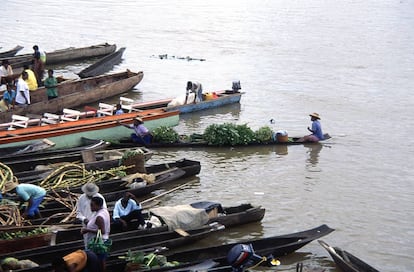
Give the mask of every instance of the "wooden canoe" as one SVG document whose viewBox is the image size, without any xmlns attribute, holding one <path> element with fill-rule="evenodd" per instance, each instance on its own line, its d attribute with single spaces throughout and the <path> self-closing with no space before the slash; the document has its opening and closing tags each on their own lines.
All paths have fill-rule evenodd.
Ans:
<svg viewBox="0 0 414 272">
<path fill-rule="evenodd" d="M 87 67 L 78 73 L 79 78 L 85 78 L 97 76 L 105 73 L 110 71 L 114 66 L 115 65 L 120 63 L 122 59 L 122 56 L 126 48 L 124 47 L 116 51 L 98 60 L 98 61 Z"/>
<path fill-rule="evenodd" d="M 40 234 L 26 237 L 9 240 L 0 240 L 0 254 L 6 254 L 10 252 L 19 251 L 25 249 L 29 249 L 36 248 L 49 245 L 52 238 L 52 233 L 43 233 L 45 234 Z"/>
<path fill-rule="evenodd" d="M 254 206 L 250 204 L 240 204 L 242 205 L 223 207 L 225 213 L 211 217 L 207 224 L 211 224 L 215 222 L 225 226 L 226 229 L 231 227 L 238 226 L 254 222 L 258 222 L 262 220 L 264 216 L 265 212 L 264 208 L 260 206 Z M 82 236 L 80 234 L 80 226 L 77 228 L 63 229 L 57 232 L 55 242 L 58 243 L 62 243 L 74 240 L 75 239 L 82 239 Z M 141 230 L 141 234 L 160 232 L 167 231 L 169 226 L 164 225 L 163 226 L 149 229 Z M 133 223 L 130 226 L 130 230 L 135 229 L 139 226 Z M 150 213 L 151 209 L 148 210 Z"/>
<path fill-rule="evenodd" d="M 192 135 L 180 135 L 178 142 L 172 143 L 161 143 L 153 142 L 145 146 L 148 148 L 196 148 L 219 147 L 229 147 L 229 145 L 214 145 L 210 144 L 203 139 L 201 134 L 197 134 L 197 139 L 193 139 Z M 327 133 L 324 134 L 325 140 L 318 142 L 301 142 L 297 141 L 302 137 L 288 137 L 288 140 L 284 142 L 274 141 L 264 143 L 254 142 L 248 144 L 242 145 L 233 145 L 232 147 L 238 146 L 242 147 L 247 146 L 256 146 L 291 145 L 300 145 L 315 144 L 319 144 L 331 138 L 331 136 Z M 122 138 L 120 141 L 112 143 L 112 146 L 118 148 L 124 148 L 136 146 L 140 146 L 140 144 L 134 143 L 128 138 Z"/>
<path fill-rule="evenodd" d="M 192 266 L 203 262 L 207 260 L 212 260 L 217 263 L 216 266 L 227 266 L 227 255 L 231 248 L 238 244 L 250 244 L 253 246 L 255 253 L 261 256 L 266 256 L 273 255 L 273 257 L 279 257 L 287 255 L 296 251 L 309 243 L 334 231 L 326 225 L 322 225 L 315 228 L 300 232 L 277 236 L 273 236 L 265 238 L 242 240 L 234 243 L 230 243 L 216 246 L 195 248 L 182 251 L 178 249 L 171 252 L 163 252 L 162 255 L 166 256 L 168 261 L 177 261 L 182 264 L 178 267 L 166 268 L 166 267 L 150 269 L 153 271 L 165 271 L 178 269 L 181 271 L 188 271 L 186 267 Z M 119 260 L 117 254 L 113 254 L 107 261 L 107 271 L 124 271 L 126 263 Z M 135 270 L 138 271 L 145 271 L 143 270 Z"/>
<path fill-rule="evenodd" d="M 19 107 L 17 106 L 11 111 L 4 112 L 0 113 L 0 123 L 12 122 L 12 115 L 42 114 L 45 113 L 56 113 L 61 112 L 65 108 L 74 108 L 96 102 L 129 91 L 141 81 L 143 77 L 143 72 L 132 72 L 128 70 L 126 72 L 122 72 L 77 80 L 68 80 L 58 84 L 57 88 L 59 97 L 48 101 L 47 94 L 47 89 L 43 87 L 31 92 L 30 95 L 31 104 L 26 107 Z"/>
<path fill-rule="evenodd" d="M 104 44 L 93 45 L 91 46 L 79 48 L 71 47 L 50 52 L 46 52 L 46 65 L 54 64 L 54 65 L 80 60 L 84 60 L 98 57 L 106 55 L 115 52 L 116 48 L 115 44 L 104 43 Z M 13 69 L 23 67 L 25 64 L 30 65 L 33 58 L 33 54 L 24 54 L 11 57 L 7 58 Z M 0 58 L 0 63 L 2 60 Z"/>
<path fill-rule="evenodd" d="M 44 151 L 54 146 L 54 143 L 46 139 L 43 139 L 31 144 L 20 145 L 9 147 L 3 147 L 5 148 L 0 147 L 0 159 L 4 164 L 7 159 L 14 158 L 21 156 L 26 157 L 30 157 L 39 152 Z"/>
<path fill-rule="evenodd" d="M 134 150 L 132 149 L 116 149 L 106 150 L 110 146 L 110 142 L 100 141 L 95 144 L 87 145 L 77 148 L 72 148 L 56 150 L 45 150 L 41 152 L 26 154 L 19 154 L 12 157 L 5 158 L 7 157 L 0 158 L 0 161 L 8 166 L 13 172 L 18 179 L 28 177 L 35 180 L 39 174 L 43 174 L 43 172 L 49 172 L 47 169 L 43 171 L 37 171 L 35 170 L 38 165 L 48 166 L 49 164 L 76 163 L 82 162 L 88 165 L 88 161 L 84 161 L 84 152 L 92 152 L 91 156 L 99 164 L 105 160 L 109 160 L 110 154 L 122 154 L 129 150 Z M 145 161 L 149 160 L 153 154 L 151 150 L 144 148 L 138 148 L 144 153 Z M 89 161 L 92 165 L 94 162 Z"/>
<path fill-rule="evenodd" d="M 155 247 L 161 247 L 174 248 L 200 240 L 225 228 L 218 224 L 211 226 L 204 226 L 200 228 L 186 231 L 187 235 L 183 235 L 176 231 L 168 231 L 155 233 L 151 234 L 139 235 L 139 230 L 126 232 L 110 235 L 111 240 L 112 238 L 111 254 L 122 253 L 130 249 L 133 250 L 138 250 Z M 14 252 L 10 252 L 0 255 L 0 259 L 3 257 L 14 257 L 18 259 L 29 259 L 39 264 L 48 264 L 51 260 L 51 256 L 63 256 L 76 250 L 84 247 L 84 243 L 82 239 L 77 241 L 69 242 L 51 246 L 46 246 L 24 250 Z"/>
<path fill-rule="evenodd" d="M 12 49 L 11 49 L 7 51 L 0 52 L 0 58 L 6 58 L 15 56 L 17 53 L 18 52 L 23 49 L 23 47 L 19 45 L 17 45 L 17 46 Z"/>
<path fill-rule="evenodd" d="M 323 248 L 327 250 L 337 266 L 344 272 L 379 272 L 379 271 L 362 260 L 353 255 L 352 254 L 337 247 L 332 247 L 322 240 L 317 240 Z"/>
<path fill-rule="evenodd" d="M 124 137 L 130 137 L 131 133 L 131 129 L 124 127 L 118 123 L 132 124 L 135 117 L 139 117 L 143 119 L 146 127 L 150 130 L 154 129 L 160 126 L 174 126 L 178 125 L 179 119 L 179 112 L 166 112 L 160 109 L 155 109 L 132 113 L 127 113 L 119 115 L 96 117 L 97 116 L 85 117 L 89 114 L 95 115 L 97 112 L 82 112 L 78 121 L 69 121 L 55 124 L 39 125 L 40 119 L 33 119 L 37 125 L 25 128 L 21 128 L 10 131 L 6 130 L 0 132 L 0 146 L 5 147 L 31 143 L 37 140 L 46 138 L 55 143 L 54 149 L 75 147 L 82 145 L 82 137 L 93 139 L 98 135 L 106 141 L 114 142 Z"/>
<path fill-rule="evenodd" d="M 228 90 L 226 91 L 217 91 L 215 92 L 217 96 L 216 98 L 206 100 L 196 103 L 191 103 L 183 105 L 175 106 L 167 106 L 173 99 L 171 98 L 165 99 L 146 102 L 132 102 L 127 105 L 127 107 L 131 107 L 133 111 L 149 109 L 162 108 L 168 111 L 174 111 L 178 110 L 182 114 L 221 107 L 223 106 L 240 102 L 243 92 L 233 91 Z"/>
</svg>

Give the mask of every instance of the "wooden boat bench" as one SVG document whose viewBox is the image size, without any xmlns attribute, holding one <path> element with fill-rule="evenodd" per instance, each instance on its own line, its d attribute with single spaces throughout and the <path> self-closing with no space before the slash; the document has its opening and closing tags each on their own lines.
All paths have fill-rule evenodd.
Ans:
<svg viewBox="0 0 414 272">
<path fill-rule="evenodd" d="M 8 130 L 14 130 L 17 128 L 15 127 L 22 128 L 26 128 L 28 127 L 30 118 L 29 117 L 13 114 L 12 117 L 12 121 L 9 126 Z"/>
<path fill-rule="evenodd" d="M 81 114 L 81 112 L 79 111 L 65 108 L 64 110 L 63 108 L 63 115 L 60 116 L 60 119 L 63 121 L 75 121 L 79 120 L 79 118 Z"/>
<path fill-rule="evenodd" d="M 113 115 L 115 110 L 115 106 L 113 105 L 108 104 L 104 103 L 99 103 L 99 110 L 97 110 L 98 117 L 100 115 L 112 116 Z"/>
<path fill-rule="evenodd" d="M 62 120 L 59 119 L 61 119 L 59 115 L 50 113 L 44 113 L 43 117 L 41 119 L 41 125 L 57 124 L 58 123 Z"/>
<path fill-rule="evenodd" d="M 129 98 L 124 97 L 120 97 L 120 103 L 121 107 L 126 113 L 130 113 L 134 111 L 135 112 L 140 112 L 143 110 L 135 109 L 133 105 L 134 105 L 134 100 Z"/>
</svg>

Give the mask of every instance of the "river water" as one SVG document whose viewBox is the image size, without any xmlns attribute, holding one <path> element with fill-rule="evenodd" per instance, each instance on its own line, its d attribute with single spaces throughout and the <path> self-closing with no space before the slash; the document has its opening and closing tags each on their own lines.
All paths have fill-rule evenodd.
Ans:
<svg viewBox="0 0 414 272">
<path fill-rule="evenodd" d="M 78 47 L 107 42 L 127 47 L 123 61 L 115 70 L 144 70 L 144 80 L 127 96 L 144 101 L 184 95 L 187 79 L 202 82 L 205 91 L 229 89 L 233 80 L 240 80 L 244 94 L 240 105 L 183 117 L 177 129 L 180 133 L 202 132 L 209 124 L 229 122 L 248 125 L 254 129 L 269 124 L 270 118 L 277 121 L 271 128 L 287 130 L 290 136 L 305 135 L 310 124 L 309 113 L 319 112 L 323 129 L 333 137 L 323 145 L 275 147 L 156 150 L 153 163 L 169 161 L 184 157 L 202 161 L 202 171 L 190 186 L 164 198 L 163 204 L 176 204 L 202 200 L 218 201 L 228 206 L 247 202 L 264 206 L 267 211 L 262 223 L 226 230 L 226 234 L 202 243 L 234 241 L 239 238 L 262 237 L 300 231 L 326 223 L 337 230 L 322 239 L 331 245 L 343 248 L 383 271 L 412 271 L 414 266 L 413 138 L 414 34 L 414 2 L 409 0 L 342 0 L 338 1 L 276 0 L 251 1 L 149 0 L 137 1 L 81 0 L 43 1 L 1 0 L 0 21 L 8 34 L 3 33 L 0 45 L 5 50 L 18 44 L 24 46 L 22 53 L 29 53 L 33 44 L 38 44 L 43 50 L 50 51 L 72 46 Z M 296 262 L 303 262 L 306 267 L 337 271 L 326 251 L 315 241 L 282 260 L 279 271 L 294 271 Z M 72 75 L 88 65 L 84 63 L 59 68 L 56 74 Z M 178 59 L 187 56 L 206 61 Z M 167 53 L 168 59 L 157 58 Z"/>
</svg>

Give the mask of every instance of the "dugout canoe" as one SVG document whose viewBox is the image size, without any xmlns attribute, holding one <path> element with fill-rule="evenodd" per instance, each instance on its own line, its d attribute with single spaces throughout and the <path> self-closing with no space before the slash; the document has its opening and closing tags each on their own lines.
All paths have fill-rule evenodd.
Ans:
<svg viewBox="0 0 414 272">
<path fill-rule="evenodd" d="M 28 177 L 35 181 L 38 175 L 48 171 L 49 173 L 52 168 L 53 164 L 74 163 L 85 163 L 86 167 L 88 167 L 88 163 L 95 163 L 105 165 L 113 165 L 108 162 L 103 161 L 111 161 L 115 160 L 115 157 L 121 157 L 126 152 L 136 150 L 140 150 L 144 155 L 145 161 L 149 160 L 153 155 L 153 151 L 143 147 L 138 148 L 116 149 L 107 149 L 110 145 L 110 143 L 105 141 L 99 141 L 97 143 L 74 148 L 51 150 L 44 150 L 44 151 L 27 154 L 19 154 L 15 156 L 6 158 L 0 158 L 0 161 L 10 167 L 14 174 L 18 179 Z M 38 165 L 42 165 L 42 170 L 36 170 Z M 93 161 L 84 161 L 84 159 L 88 160 L 88 159 Z"/>
<path fill-rule="evenodd" d="M 322 240 L 317 240 L 323 248 L 328 251 L 329 255 L 331 256 L 337 266 L 344 272 L 379 272 L 378 270 L 357 257 L 350 253 L 338 247 L 332 247 Z"/>
<path fill-rule="evenodd" d="M 167 111 L 178 111 L 182 114 L 194 112 L 204 110 L 216 108 L 231 104 L 238 103 L 240 102 L 243 92 L 228 90 L 224 90 L 220 91 L 215 91 L 216 97 L 211 97 L 200 102 L 194 103 L 190 103 L 182 105 L 176 105 L 170 104 L 175 99 L 171 98 L 158 100 L 146 102 L 138 102 L 130 101 L 126 102 L 126 100 L 122 98 L 120 99 L 120 103 L 124 108 L 124 110 L 128 110 L 137 111 L 141 110 L 161 108 Z M 207 93 L 203 95 L 210 94 Z"/>
<path fill-rule="evenodd" d="M 7 51 L 0 52 L 0 58 L 2 58 L 6 59 L 6 58 L 15 56 L 17 53 L 18 52 L 24 48 L 25 47 L 23 47 L 19 45 L 15 46 L 14 48 Z"/>
<path fill-rule="evenodd" d="M 85 78 L 97 76 L 105 73 L 110 71 L 115 65 L 120 63 L 122 60 L 122 56 L 126 48 L 124 47 L 117 50 L 117 51 L 105 56 L 89 66 L 84 69 L 77 74 L 81 78 Z"/>
<path fill-rule="evenodd" d="M 210 215 L 211 216 L 207 224 L 211 224 L 215 222 L 225 226 L 226 228 L 230 228 L 235 226 L 239 226 L 255 222 L 260 222 L 263 218 L 265 214 L 265 208 L 247 203 L 249 204 L 242 204 L 234 206 L 223 207 L 223 211 L 222 213 Z M 56 244 L 60 243 L 64 243 L 76 239 L 82 239 L 82 236 L 80 234 L 80 226 L 76 228 L 64 229 L 58 231 L 54 240 Z M 165 224 L 159 227 L 154 227 L 150 229 L 141 230 L 140 234 L 153 233 L 167 231 L 169 227 Z M 132 222 L 129 230 L 136 229 L 139 224 Z M 146 210 L 151 214 L 151 209 Z"/>
<path fill-rule="evenodd" d="M 21 251 L 19 250 L 27 249 L 36 248 L 49 245 L 51 241 L 52 237 L 52 233 L 48 232 L 48 233 L 39 234 L 20 238 L 10 239 L 6 240 L 0 239 L 0 254 L 6 254 L 10 252 Z"/>
<path fill-rule="evenodd" d="M 9 147 L 3 147 L 5 148 L 0 147 L 0 160 L 3 164 L 8 159 L 13 158 L 13 159 L 17 157 L 30 157 L 37 153 L 39 153 L 48 149 L 53 146 L 54 146 L 54 143 L 46 139 L 43 139 L 31 144 L 20 145 Z"/>
<path fill-rule="evenodd" d="M 178 261 L 181 265 L 177 267 L 168 268 L 164 267 L 151 269 L 152 272 L 173 270 L 188 271 L 186 267 L 197 265 L 208 260 L 212 260 L 217 263 L 216 266 L 228 266 L 227 259 L 227 254 L 233 246 L 240 244 L 250 244 L 253 246 L 255 253 L 261 256 L 266 256 L 273 255 L 273 257 L 280 257 L 290 254 L 303 247 L 309 243 L 334 231 L 326 225 L 322 225 L 318 227 L 304 231 L 283 235 L 257 239 L 241 240 L 237 242 L 214 246 L 194 248 L 182 251 L 178 249 L 160 253 L 165 256 L 166 256 L 168 261 Z M 107 271 L 125 271 L 126 262 L 119 259 L 117 254 L 113 254 L 107 261 Z M 133 271 L 145 271 L 145 269 L 139 269 Z"/>
<path fill-rule="evenodd" d="M 127 70 L 127 71 L 83 79 L 75 80 L 67 80 L 58 84 L 57 89 L 59 97 L 48 101 L 47 94 L 47 89 L 42 87 L 34 91 L 30 92 L 30 96 L 31 104 L 25 107 L 20 107 L 16 106 L 12 111 L 0 112 L 0 123 L 12 122 L 12 115 L 20 115 L 37 114 L 41 115 L 45 113 L 59 113 L 65 108 L 75 108 L 102 100 L 129 91 L 141 81 L 144 75 L 142 71 L 138 72 L 134 72 Z"/>
<path fill-rule="evenodd" d="M 332 137 L 327 133 L 324 134 L 325 139 L 323 141 L 315 142 L 301 142 L 297 141 L 302 137 L 288 137 L 286 141 L 278 141 L 276 140 L 268 142 L 260 143 L 262 142 L 254 142 L 246 144 L 232 145 L 218 145 L 210 144 L 204 140 L 202 134 L 195 133 L 190 135 L 180 135 L 178 141 L 173 143 L 169 143 L 153 142 L 144 147 L 151 148 L 195 148 L 222 147 L 229 148 L 227 147 L 264 146 L 271 146 L 278 145 L 282 146 L 289 145 L 299 145 L 316 144 L 320 144 L 327 140 Z M 137 146 L 142 146 L 142 144 L 134 143 L 128 138 L 124 137 L 118 141 L 112 143 L 112 146 L 118 148 L 125 148 Z"/>
<path fill-rule="evenodd" d="M 128 113 L 118 115 L 97 117 L 95 112 L 80 112 L 79 116 L 79 120 L 73 121 L 60 122 L 55 124 L 47 124 L 39 125 L 39 122 L 42 123 L 42 119 L 30 119 L 29 122 L 33 122 L 35 126 L 30 126 L 26 128 L 19 128 L 11 131 L 7 130 L 0 131 L 0 147 L 6 147 L 24 144 L 29 144 L 37 140 L 46 138 L 55 143 L 55 146 L 51 149 L 68 148 L 79 146 L 82 144 L 82 137 L 93 139 L 99 138 L 112 143 L 124 137 L 130 137 L 131 133 L 131 129 L 124 127 L 118 123 L 132 124 L 134 118 L 139 117 L 143 119 L 147 128 L 152 130 L 160 126 L 165 126 L 169 127 L 178 125 L 179 119 L 179 111 L 167 112 L 157 109 L 138 112 Z"/>
<path fill-rule="evenodd" d="M 46 52 L 46 65 L 56 65 L 74 61 L 85 60 L 98 57 L 107 55 L 116 51 L 116 45 L 114 44 L 102 43 L 104 44 L 100 44 L 84 47 L 78 48 L 72 47 L 56 50 L 57 51 Z M 24 54 L 11 57 L 7 58 L 13 69 L 23 67 L 25 64 L 30 65 L 32 61 L 33 57 L 32 53 L 28 54 Z M 3 59 L 5 58 L 0 58 L 0 63 Z"/>
<path fill-rule="evenodd" d="M 148 248 L 159 247 L 175 248 L 187 244 L 189 244 L 207 237 L 212 234 L 225 228 L 224 226 L 217 224 L 212 224 L 196 229 L 183 231 L 181 230 L 160 232 L 152 234 L 139 235 L 139 230 L 137 230 L 110 235 L 110 239 L 112 240 L 111 253 L 112 254 L 122 253 L 128 250 L 140 250 Z M 77 241 L 69 242 L 51 246 L 47 246 L 12 252 L 8 252 L 0 255 L 0 259 L 7 257 L 14 257 L 18 259 L 29 259 L 39 264 L 47 264 L 51 262 L 51 256 L 63 256 L 76 250 L 83 248 L 84 244 L 83 240 L 79 240 Z"/>
</svg>

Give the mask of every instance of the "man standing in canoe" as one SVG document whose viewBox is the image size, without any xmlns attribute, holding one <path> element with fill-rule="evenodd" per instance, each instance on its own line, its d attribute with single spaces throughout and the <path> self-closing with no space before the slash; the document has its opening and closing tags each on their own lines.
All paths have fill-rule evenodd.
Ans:
<svg viewBox="0 0 414 272">
<path fill-rule="evenodd" d="M 34 73 L 35 73 L 38 85 L 39 86 L 43 86 L 43 79 L 46 60 L 46 53 L 43 51 L 39 49 L 38 45 L 34 45 L 33 48 L 34 52 L 33 57 L 33 65 Z"/>
<path fill-rule="evenodd" d="M 21 76 L 22 77 L 17 80 L 16 89 L 16 96 L 15 101 L 17 105 L 21 106 L 25 106 L 30 105 L 30 97 L 29 88 L 26 82 L 27 78 L 28 80 L 28 76 L 27 72 L 23 71 Z"/>
<path fill-rule="evenodd" d="M 311 118 L 312 124 L 311 128 L 309 127 L 307 128 L 312 134 L 305 136 L 298 140 L 298 142 L 318 142 L 325 139 L 323 134 L 321 125 L 319 121 L 320 119 L 320 117 L 318 113 L 313 113 L 309 115 Z"/>
</svg>

